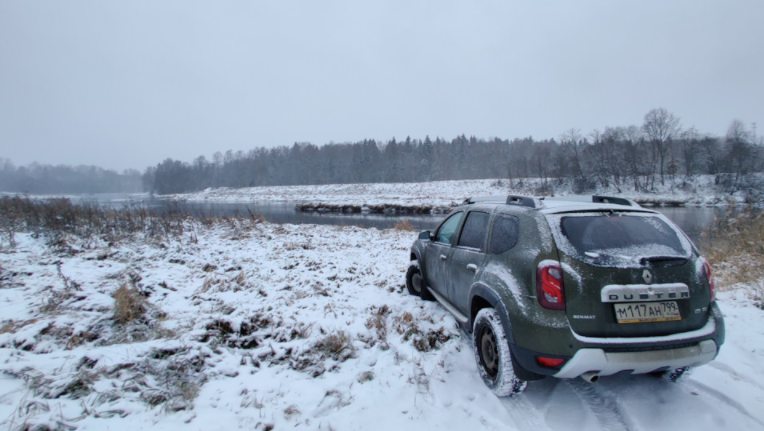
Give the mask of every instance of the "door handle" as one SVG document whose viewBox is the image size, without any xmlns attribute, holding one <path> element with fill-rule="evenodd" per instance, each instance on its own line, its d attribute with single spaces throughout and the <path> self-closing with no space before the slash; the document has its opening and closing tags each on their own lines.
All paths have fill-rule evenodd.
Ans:
<svg viewBox="0 0 764 431">
<path fill-rule="evenodd" d="M 441 261 L 442 260 L 446 260 L 447 258 L 447 256 L 442 254 L 440 256 Z"/>
<path fill-rule="evenodd" d="M 466 268 L 473 271 L 477 271 L 477 265 L 473 264 L 469 264 L 465 267 L 468 267 Z"/>
</svg>

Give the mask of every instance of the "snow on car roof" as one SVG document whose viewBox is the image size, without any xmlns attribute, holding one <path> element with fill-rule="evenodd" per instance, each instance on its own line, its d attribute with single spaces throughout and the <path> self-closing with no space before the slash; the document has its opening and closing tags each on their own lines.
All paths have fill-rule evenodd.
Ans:
<svg viewBox="0 0 764 431">
<path fill-rule="evenodd" d="M 635 202 L 627 199 L 614 197 L 602 196 L 581 195 L 550 197 L 510 196 L 478 196 L 466 199 L 463 204 L 484 206 L 488 205 L 495 206 L 504 204 L 514 206 L 520 206 L 537 209 L 546 214 L 573 211 L 587 211 L 606 210 L 629 211 L 655 213 L 655 211 L 643 208 Z"/>
<path fill-rule="evenodd" d="M 634 202 L 630 205 L 626 205 L 610 203 L 596 203 L 591 201 L 591 196 L 567 196 L 565 197 L 547 197 L 542 200 L 544 206 L 539 210 L 546 214 L 574 211 L 605 210 L 622 211 L 629 211 L 655 213 L 655 211 L 644 208 Z"/>
</svg>

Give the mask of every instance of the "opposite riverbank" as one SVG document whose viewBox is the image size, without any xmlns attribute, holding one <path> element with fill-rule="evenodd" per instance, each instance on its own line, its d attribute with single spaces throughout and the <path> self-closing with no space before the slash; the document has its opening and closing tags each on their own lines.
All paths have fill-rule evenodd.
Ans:
<svg viewBox="0 0 764 431">
<path fill-rule="evenodd" d="M 291 202 L 297 202 L 296 209 L 300 211 L 317 211 L 355 213 L 402 213 L 421 214 L 445 212 L 465 199 L 473 196 L 513 194 L 543 196 L 563 196 L 577 194 L 597 194 L 628 198 L 646 206 L 716 206 L 746 204 L 762 204 L 764 197 L 761 189 L 751 187 L 730 192 L 716 176 L 706 175 L 687 180 L 667 179 L 664 185 L 656 184 L 653 191 L 632 191 L 625 186 L 617 187 L 611 184 L 606 186 L 598 185 L 576 194 L 577 188 L 570 180 L 528 179 L 511 181 L 503 179 L 445 181 L 417 183 L 332 184 L 328 185 L 258 187 L 232 189 L 228 188 L 216 188 L 192 193 L 157 196 L 157 198 L 178 201 L 220 203 Z M 755 183 L 758 177 L 748 182 Z"/>
</svg>

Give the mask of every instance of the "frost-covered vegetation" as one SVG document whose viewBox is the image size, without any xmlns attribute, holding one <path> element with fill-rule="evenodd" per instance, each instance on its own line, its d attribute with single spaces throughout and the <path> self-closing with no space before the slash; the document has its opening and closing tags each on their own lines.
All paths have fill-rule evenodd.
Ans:
<svg viewBox="0 0 764 431">
<path fill-rule="evenodd" d="M 753 299 L 760 308 L 764 309 L 764 215 L 759 209 L 749 208 L 733 217 L 731 209 L 717 219 L 712 227 L 703 234 L 700 246 L 712 265 L 714 271 L 714 275 L 722 289 L 730 289 L 744 284 L 753 289 Z"/>
<path fill-rule="evenodd" d="M 97 427 L 91 420 L 131 414 L 184 412 L 183 420 L 193 419 L 195 401 L 204 387 L 225 387 L 229 378 L 237 382 L 225 401 L 241 413 L 241 423 L 262 428 L 284 421 L 318 427 L 322 416 L 352 402 L 356 392 L 349 389 L 381 378 L 374 371 L 375 361 L 398 363 L 407 385 L 426 386 L 432 376 L 426 376 L 417 355 L 450 346 L 439 353 L 442 373 L 446 373 L 450 352 L 458 351 L 459 334 L 452 319 L 433 304 L 414 303 L 402 293 L 406 251 L 410 238 L 405 225 L 387 231 L 311 226 L 271 225 L 257 217 L 198 220 L 175 215 L 152 218 L 133 210 L 101 212 L 95 207 L 78 208 L 63 201 L 48 203 L 6 198 L 2 200 L 6 228 L 2 240 L 2 291 L 5 300 L 0 325 L 0 370 L 24 383 L 12 415 L 3 424 L 12 428 L 43 425 L 53 429 L 81 423 Z M 281 394 L 282 379 L 296 379 L 289 392 L 308 382 L 301 401 Z M 322 415 L 308 410 L 311 401 L 327 411 Z M 328 373 L 315 388 L 308 384 Z M 58 211 L 61 217 L 45 216 Z"/>
<path fill-rule="evenodd" d="M 469 339 L 457 329 L 456 321 L 438 305 L 409 296 L 403 287 L 409 247 L 415 235 L 404 225 L 386 230 L 323 226 L 270 224 L 258 216 L 194 219 L 175 214 L 157 217 L 129 209 L 118 212 L 72 206 L 63 200 L 49 203 L 7 198 L 0 200 L 0 398 L 0 428 L 12 430 L 128 429 L 176 426 L 197 429 L 448 429 L 476 427 L 483 429 L 750 429 L 764 426 L 761 391 L 764 386 L 762 311 L 751 304 L 752 282 L 719 294 L 728 327 L 728 339 L 718 359 L 677 384 L 648 376 L 617 376 L 601 379 L 597 385 L 552 379 L 532 383 L 523 395 L 506 401 L 495 398 L 478 377 Z"/>
</svg>

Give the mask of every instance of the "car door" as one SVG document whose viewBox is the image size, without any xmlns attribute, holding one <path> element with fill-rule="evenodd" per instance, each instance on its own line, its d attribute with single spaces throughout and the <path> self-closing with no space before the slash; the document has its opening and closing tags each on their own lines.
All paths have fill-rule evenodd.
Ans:
<svg viewBox="0 0 764 431">
<path fill-rule="evenodd" d="M 485 245 L 490 215 L 487 211 L 470 211 L 466 217 L 455 245 L 446 266 L 449 301 L 461 312 L 469 316 L 469 291 L 478 270 L 482 265 L 485 258 Z"/>
<path fill-rule="evenodd" d="M 447 289 L 445 268 L 451 251 L 451 246 L 464 212 L 460 211 L 449 216 L 437 229 L 434 240 L 427 245 L 426 250 L 426 272 L 428 285 L 443 296 L 447 298 Z"/>
</svg>

